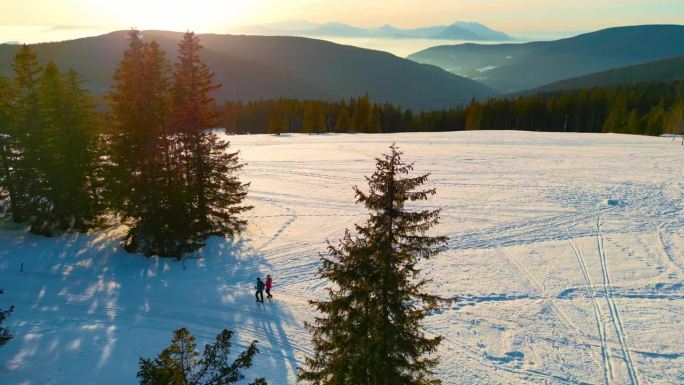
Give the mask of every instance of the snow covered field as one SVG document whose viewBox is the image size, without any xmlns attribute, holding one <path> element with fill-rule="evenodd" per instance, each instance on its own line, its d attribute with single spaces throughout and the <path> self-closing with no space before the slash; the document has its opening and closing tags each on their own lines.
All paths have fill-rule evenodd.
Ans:
<svg viewBox="0 0 684 385">
<path fill-rule="evenodd" d="M 439 372 L 445 384 L 551 383 L 630 384 L 683 384 L 684 376 L 684 149 L 672 139 L 611 135 L 504 132 L 462 132 L 383 135 L 239 136 L 229 138 L 248 164 L 241 177 L 250 182 L 251 224 L 244 236 L 233 241 L 212 240 L 199 258 L 178 262 L 125 254 L 118 246 L 121 227 L 86 235 L 73 234 L 51 239 L 33 236 L 6 223 L 0 234 L 0 309 L 14 303 L 17 309 L 7 324 L 17 336 L 0 350 L 0 384 L 42 385 L 53 384 L 136 384 L 137 357 L 154 355 L 169 343 L 172 330 L 185 325 L 204 344 L 225 327 L 234 330 L 242 348 L 253 339 L 259 339 L 261 352 L 247 377 L 266 376 L 271 384 L 294 384 L 296 366 L 310 350 L 309 337 L 302 324 L 314 316 L 306 301 L 323 296 L 325 283 L 317 279 L 318 253 L 324 251 L 326 239 L 336 240 L 348 226 L 365 218 L 365 209 L 354 204 L 352 185 L 366 186 L 363 177 L 373 171 L 374 159 L 395 140 L 420 172 L 432 171 L 430 183 L 439 193 L 427 204 L 444 209 L 438 232 L 450 236 L 450 249 L 435 259 L 422 263 L 423 273 L 435 279 L 431 289 L 452 300 L 426 321 L 428 330 L 444 335 Z M 252 291 L 254 278 L 273 274 L 275 301 L 256 305 Z"/>
</svg>

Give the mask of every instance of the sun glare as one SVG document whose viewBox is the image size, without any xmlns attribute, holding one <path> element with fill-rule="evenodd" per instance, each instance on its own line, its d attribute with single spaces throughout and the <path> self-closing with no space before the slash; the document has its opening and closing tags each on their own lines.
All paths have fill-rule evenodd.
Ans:
<svg viewBox="0 0 684 385">
<path fill-rule="evenodd" d="M 142 29 L 187 30 L 193 30 L 198 32 L 221 31 L 236 25 L 242 24 L 242 20 L 250 18 L 249 12 L 254 10 L 255 3 L 261 2 L 226 0 L 196 0 L 192 2 L 160 0 L 119 0 L 115 2 L 104 0 L 97 0 L 100 9 L 112 23 L 120 27 L 134 27 Z"/>
</svg>

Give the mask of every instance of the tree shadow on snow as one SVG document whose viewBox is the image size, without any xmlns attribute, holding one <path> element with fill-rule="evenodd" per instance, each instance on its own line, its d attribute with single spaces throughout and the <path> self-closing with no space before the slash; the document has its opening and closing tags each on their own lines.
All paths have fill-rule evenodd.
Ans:
<svg viewBox="0 0 684 385">
<path fill-rule="evenodd" d="M 119 241 L 125 229 L 113 228 L 102 232 L 87 234 L 70 234 L 53 238 L 38 237 L 18 231 L 0 231 L 0 286 L 5 293 L 0 299 L 0 309 L 15 304 L 17 310 L 6 322 L 17 337 L 0 350 L 0 375 L 9 382 L 25 385 L 78 383 L 87 384 L 135 383 L 138 356 L 153 357 L 170 343 L 172 330 L 185 326 L 196 336 L 201 351 L 224 327 L 233 331 L 234 354 L 243 350 L 253 340 L 259 340 L 260 354 L 256 356 L 255 365 L 247 374 L 247 379 L 265 375 L 271 384 L 294 382 L 297 363 L 295 351 L 287 332 L 290 327 L 299 327 L 298 322 L 286 308 L 276 301 L 256 304 L 253 287 L 256 276 L 265 277 L 271 267 L 262 255 L 251 247 L 249 240 L 212 238 L 203 250 L 183 261 L 128 254 L 121 249 Z"/>
</svg>

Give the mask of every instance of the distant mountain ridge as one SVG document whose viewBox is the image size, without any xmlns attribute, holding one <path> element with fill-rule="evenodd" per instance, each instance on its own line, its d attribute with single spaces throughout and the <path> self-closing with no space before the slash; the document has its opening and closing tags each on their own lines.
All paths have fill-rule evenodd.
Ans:
<svg viewBox="0 0 684 385">
<path fill-rule="evenodd" d="M 450 25 L 441 25 L 407 29 L 399 28 L 389 25 L 384 25 L 379 27 L 365 28 L 358 27 L 343 23 L 334 22 L 321 24 L 303 20 L 242 27 L 235 29 L 233 33 L 240 33 L 262 35 L 280 35 L 314 37 L 326 36 L 335 37 L 354 37 L 387 38 L 398 39 L 407 38 L 488 41 L 511 41 L 515 39 L 504 32 L 496 31 L 480 23 L 458 21 Z"/>
<path fill-rule="evenodd" d="M 337 100 L 360 96 L 367 92 L 373 101 L 388 102 L 417 110 L 437 109 L 467 103 L 472 98 L 483 98 L 493 95 L 493 91 L 474 81 L 451 74 L 435 66 L 421 64 L 383 52 L 336 44 L 326 41 L 297 37 L 243 36 L 211 34 L 201 34 L 202 58 L 214 73 L 216 82 L 224 85 L 215 93 L 218 101 L 244 101 L 284 98 Z M 87 81 L 85 86 L 98 96 L 106 95 L 112 83 L 112 77 L 127 45 L 126 31 L 118 31 L 103 35 L 55 43 L 32 44 L 43 64 L 52 59 L 63 70 L 73 68 Z M 179 32 L 155 31 L 142 31 L 144 41 L 158 41 L 171 63 L 175 61 L 178 43 L 183 35 Z M 11 63 L 19 45 L 0 45 L 0 75 L 13 77 Z"/>
<path fill-rule="evenodd" d="M 654 82 L 678 80 L 684 79 L 684 56 L 680 56 L 674 58 L 661 60 L 599 72 L 579 77 L 562 80 L 554 83 L 523 92 L 526 94 L 582 89 L 597 87 L 602 87 L 625 84 L 647 82 Z"/>
<path fill-rule="evenodd" d="M 643 25 L 611 28 L 559 40 L 514 44 L 499 44 L 491 45 L 473 44 L 449 45 L 434 47 L 409 55 L 409 59 L 422 63 L 437 65 L 451 72 L 480 82 L 500 93 L 513 93 L 536 88 L 562 80 L 617 68 L 684 55 L 684 25 Z"/>
</svg>

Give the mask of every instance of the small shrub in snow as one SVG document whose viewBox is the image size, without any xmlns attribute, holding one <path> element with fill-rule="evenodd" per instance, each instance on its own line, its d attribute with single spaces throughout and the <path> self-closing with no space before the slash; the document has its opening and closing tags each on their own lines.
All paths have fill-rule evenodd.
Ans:
<svg viewBox="0 0 684 385">
<path fill-rule="evenodd" d="M 11 306 L 8 310 L 4 310 L 0 309 L 0 346 L 2 346 L 12 339 L 13 335 L 10 333 L 8 329 L 1 326 L 4 320 L 10 316 L 14 310 L 14 306 Z M 0 294 L 2 294 L 2 290 L 0 290 Z"/>
</svg>

